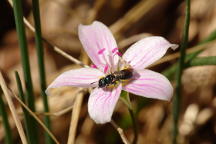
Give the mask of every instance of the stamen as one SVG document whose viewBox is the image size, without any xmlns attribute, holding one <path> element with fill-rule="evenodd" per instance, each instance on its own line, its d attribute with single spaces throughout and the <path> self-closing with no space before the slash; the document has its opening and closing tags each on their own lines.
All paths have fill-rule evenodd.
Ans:
<svg viewBox="0 0 216 144">
<path fill-rule="evenodd" d="M 103 53 L 105 50 L 105 48 L 101 49 L 98 51 L 98 54 L 103 54 Z"/>
<path fill-rule="evenodd" d="M 90 64 L 92 65 L 89 67 L 93 68 L 97 68 L 98 67 L 94 64 Z"/>
<path fill-rule="evenodd" d="M 118 52 L 116 52 L 117 55 L 121 57 L 122 55 L 122 53 Z"/>
<path fill-rule="evenodd" d="M 106 66 L 104 68 L 104 73 L 107 73 L 109 67 L 107 63 Z"/>
<path fill-rule="evenodd" d="M 121 56 L 123 55 L 119 52 L 118 48 L 114 48 L 112 51 L 112 53 L 119 55 L 117 56 Z"/>
<path fill-rule="evenodd" d="M 112 51 L 112 53 L 116 53 L 114 52 L 118 51 L 118 48 L 114 48 Z"/>
</svg>

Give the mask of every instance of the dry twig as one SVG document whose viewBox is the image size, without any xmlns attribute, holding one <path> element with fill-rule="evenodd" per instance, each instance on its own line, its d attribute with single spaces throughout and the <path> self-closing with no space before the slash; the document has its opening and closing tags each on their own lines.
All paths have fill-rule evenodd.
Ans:
<svg viewBox="0 0 216 144">
<path fill-rule="evenodd" d="M 110 122 L 115 129 L 116 129 L 120 136 L 124 144 L 130 144 L 130 143 L 124 134 L 124 132 L 112 119 L 111 122 Z"/>
<path fill-rule="evenodd" d="M 74 105 L 72 105 L 68 107 L 59 111 L 55 112 L 36 112 L 37 115 L 43 115 L 56 116 L 61 116 L 72 110 L 73 106 Z"/>
<path fill-rule="evenodd" d="M 138 3 L 130 10 L 120 19 L 112 25 L 110 27 L 111 31 L 115 34 L 116 34 L 123 30 L 124 29 L 129 29 L 127 28 L 131 27 L 131 25 L 135 23 L 139 20 L 150 10 L 159 3 L 162 2 L 164 2 L 164 0 L 158 1 L 160 0 L 143 0 Z"/>
<path fill-rule="evenodd" d="M 13 94 L 17 101 L 30 113 L 30 115 L 34 117 L 35 119 L 42 127 L 50 136 L 55 142 L 56 144 L 60 144 L 53 134 L 51 132 L 44 124 L 36 115 L 36 114 L 29 109 L 28 106 L 25 105 L 18 97 L 19 96 L 15 96 L 17 95 L 12 91 Z"/>
<path fill-rule="evenodd" d="M 85 67 L 89 67 L 89 66 L 84 64 L 80 61 L 70 55 L 58 48 L 54 46 L 54 50 L 58 53 L 60 54 L 71 61 L 81 66 Z"/>
<path fill-rule="evenodd" d="M 81 90 L 83 89 L 81 88 L 80 87 L 80 91 L 79 91 L 77 96 L 76 97 L 73 111 L 72 112 L 70 126 L 69 135 L 67 144 L 74 144 L 76 133 L 77 126 L 79 118 L 79 116 L 80 112 L 83 99 L 84 96 Z"/>
</svg>

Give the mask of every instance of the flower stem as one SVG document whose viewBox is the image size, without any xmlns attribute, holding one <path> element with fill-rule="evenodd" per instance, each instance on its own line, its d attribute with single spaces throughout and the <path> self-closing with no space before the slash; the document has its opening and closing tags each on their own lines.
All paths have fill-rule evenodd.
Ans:
<svg viewBox="0 0 216 144">
<path fill-rule="evenodd" d="M 182 41 L 180 49 L 180 57 L 178 66 L 177 70 L 176 81 L 176 96 L 174 97 L 173 104 L 173 137 L 172 142 L 173 144 L 177 144 L 178 128 L 178 124 L 180 108 L 181 98 L 181 78 L 184 67 L 185 61 L 186 50 L 185 50 L 188 44 L 189 25 L 190 23 L 190 0 L 185 0 L 186 4 L 186 14 L 184 28 L 183 32 Z"/>
<path fill-rule="evenodd" d="M 133 125 L 134 134 L 134 138 L 132 144 L 136 144 L 138 139 L 138 129 L 136 117 L 134 111 L 132 109 L 128 108 L 132 121 Z"/>
<path fill-rule="evenodd" d="M 134 138 L 132 144 L 136 144 L 138 139 L 138 127 L 137 123 L 136 116 L 132 108 L 132 105 L 130 100 L 129 93 L 125 91 L 123 91 L 121 92 L 121 96 L 123 103 L 125 103 L 128 108 L 129 113 L 132 120 L 134 134 Z"/>
</svg>

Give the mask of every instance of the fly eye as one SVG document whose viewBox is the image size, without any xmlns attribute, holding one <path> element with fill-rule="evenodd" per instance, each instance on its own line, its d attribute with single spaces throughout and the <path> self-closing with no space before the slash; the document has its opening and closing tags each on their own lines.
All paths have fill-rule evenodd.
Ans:
<svg viewBox="0 0 216 144">
<path fill-rule="evenodd" d="M 108 84 L 111 80 L 110 77 L 106 77 L 105 80 Z"/>
<path fill-rule="evenodd" d="M 99 87 L 103 87 L 107 85 L 106 84 L 105 79 L 100 79 L 99 82 Z"/>
</svg>

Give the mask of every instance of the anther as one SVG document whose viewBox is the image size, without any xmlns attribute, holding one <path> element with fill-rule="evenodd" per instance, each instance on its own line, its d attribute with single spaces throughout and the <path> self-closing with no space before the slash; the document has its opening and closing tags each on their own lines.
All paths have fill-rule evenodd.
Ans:
<svg viewBox="0 0 216 144">
<path fill-rule="evenodd" d="M 90 64 L 92 65 L 89 67 L 93 68 L 97 68 L 98 67 L 94 64 Z"/>
<path fill-rule="evenodd" d="M 114 48 L 112 51 L 112 53 L 115 53 L 117 51 L 118 53 L 118 48 Z"/>
<path fill-rule="evenodd" d="M 107 64 L 106 65 L 104 68 L 104 73 L 107 73 L 108 69 L 109 68 Z"/>
<path fill-rule="evenodd" d="M 98 51 L 98 54 L 103 54 L 103 53 L 105 50 L 105 48 L 101 49 Z"/>
<path fill-rule="evenodd" d="M 122 53 L 118 52 L 116 52 L 117 55 L 121 57 L 122 55 Z"/>
</svg>

